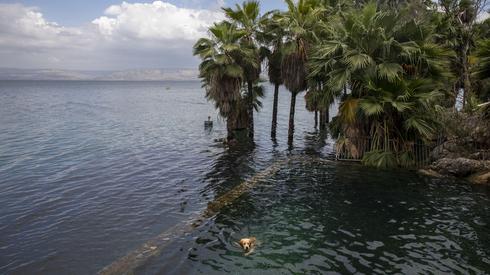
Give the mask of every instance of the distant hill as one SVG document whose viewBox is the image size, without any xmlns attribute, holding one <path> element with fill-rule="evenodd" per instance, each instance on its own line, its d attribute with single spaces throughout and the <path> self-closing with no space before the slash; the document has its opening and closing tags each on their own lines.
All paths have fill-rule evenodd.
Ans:
<svg viewBox="0 0 490 275">
<path fill-rule="evenodd" d="M 95 78 L 98 80 L 126 80 L 130 81 L 153 80 L 151 81 L 160 80 L 197 80 L 198 74 L 198 69 L 140 69 L 138 70 L 133 70 L 117 71 Z"/>
<path fill-rule="evenodd" d="M 0 80 L 88 80 L 111 81 L 175 81 L 198 80 L 198 69 L 141 69 L 114 71 L 84 71 L 68 70 L 46 69 L 24 69 L 0 68 Z"/>
</svg>

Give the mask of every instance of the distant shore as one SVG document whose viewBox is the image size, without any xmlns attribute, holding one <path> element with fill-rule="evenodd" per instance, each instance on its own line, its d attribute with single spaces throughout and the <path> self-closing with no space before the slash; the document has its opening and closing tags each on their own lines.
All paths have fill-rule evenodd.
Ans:
<svg viewBox="0 0 490 275">
<path fill-rule="evenodd" d="M 28 69 L 6 68 L 0 68 L 0 80 L 49 80 L 53 81 L 57 80 L 90 81 L 198 81 L 198 70 L 189 68 L 175 68 L 153 69 L 132 69 L 124 70 L 102 71 L 70 70 L 48 69 Z"/>
</svg>

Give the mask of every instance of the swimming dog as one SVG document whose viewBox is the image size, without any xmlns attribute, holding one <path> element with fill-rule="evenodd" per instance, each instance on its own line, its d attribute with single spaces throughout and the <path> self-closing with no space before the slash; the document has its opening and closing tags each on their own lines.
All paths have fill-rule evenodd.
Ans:
<svg viewBox="0 0 490 275">
<path fill-rule="evenodd" d="M 256 238 L 254 237 L 250 237 L 246 238 L 242 238 L 237 244 L 245 251 L 245 256 L 252 254 L 256 246 L 258 243 Z"/>
</svg>

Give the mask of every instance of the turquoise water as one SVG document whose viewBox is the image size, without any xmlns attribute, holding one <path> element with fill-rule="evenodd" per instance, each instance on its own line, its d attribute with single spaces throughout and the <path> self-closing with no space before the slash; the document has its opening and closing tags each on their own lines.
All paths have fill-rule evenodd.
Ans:
<svg viewBox="0 0 490 275">
<path fill-rule="evenodd" d="M 328 273 L 349 274 L 353 273 L 376 274 L 487 274 L 490 270 L 490 230 L 488 224 L 490 220 L 488 189 L 459 183 L 455 181 L 430 180 L 409 172 L 396 172 L 378 171 L 350 165 L 327 164 L 313 161 L 295 161 L 283 168 L 276 176 L 261 183 L 192 234 L 176 240 L 168 251 L 138 271 L 143 273 L 188 274 L 324 274 Z M 249 235 L 257 237 L 262 243 L 251 256 L 246 257 L 232 242 Z"/>
<path fill-rule="evenodd" d="M 269 139 L 272 98 L 272 89 L 268 86 L 263 111 L 256 115 L 256 146 L 228 149 L 213 140 L 225 136 L 224 124 L 218 120 L 211 103 L 206 102 L 198 82 L 13 82 L 0 82 L 0 252 L 0 273 L 19 274 L 90 274 L 96 272 L 137 248 L 153 237 L 201 213 L 210 201 L 281 159 L 293 157 L 291 162 L 283 164 L 278 172 L 267 177 L 188 234 L 176 234 L 158 256 L 148 259 L 135 272 L 149 274 L 214 274 L 355 273 L 490 273 L 490 193 L 488 187 L 472 186 L 460 181 L 431 179 L 405 171 L 381 171 L 352 165 L 318 161 L 332 157 L 333 140 L 314 131 L 312 114 L 305 112 L 302 97 L 298 97 L 295 148 L 289 152 L 286 143 L 289 93 L 281 90 L 277 143 Z M 251 256 L 245 257 L 232 241 L 248 235 L 256 236 L 262 243 Z M 203 130 L 203 122 L 209 114 L 216 121 L 212 131 Z"/>
</svg>

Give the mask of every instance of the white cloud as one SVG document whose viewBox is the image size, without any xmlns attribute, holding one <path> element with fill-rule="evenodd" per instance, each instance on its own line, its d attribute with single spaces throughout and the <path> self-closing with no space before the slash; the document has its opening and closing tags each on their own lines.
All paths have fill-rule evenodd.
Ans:
<svg viewBox="0 0 490 275">
<path fill-rule="evenodd" d="M 53 22 L 48 22 L 44 19 L 42 14 L 34 8 L 29 7 L 25 7 L 19 4 L 0 4 L 0 48 L 35 48 L 32 50 L 41 50 L 47 48 L 56 48 L 73 37 L 81 35 L 81 30 L 70 28 L 65 28 Z"/>
<path fill-rule="evenodd" d="M 479 15 L 478 13 L 477 20 L 475 21 L 479 22 L 482 22 L 489 18 L 490 18 L 490 13 L 487 11 L 482 11 Z"/>
<path fill-rule="evenodd" d="M 113 5 L 106 9 L 105 13 L 107 16 L 100 17 L 92 21 L 98 28 L 101 33 L 105 35 L 114 35 L 121 37 L 143 39 L 171 40 L 173 39 L 194 40 L 205 35 L 208 27 L 214 22 L 222 18 L 222 13 L 214 11 L 180 8 L 166 2 L 156 1 L 152 3 L 128 3 L 124 2 L 120 5 Z"/>
<path fill-rule="evenodd" d="M 191 48 L 195 40 L 206 35 L 207 28 L 215 22 L 223 19 L 222 13 L 216 10 L 186 8 L 178 7 L 165 1 L 155 1 L 151 3 L 125 3 L 111 6 L 106 9 L 103 16 L 97 18 L 83 26 L 75 28 L 69 28 L 46 20 L 38 9 L 18 4 L 0 4 L 0 57 L 3 67 L 28 67 L 32 68 L 47 67 L 53 67 L 65 69 L 116 69 L 136 67 L 178 67 L 195 66 L 196 60 L 191 53 Z"/>
</svg>

